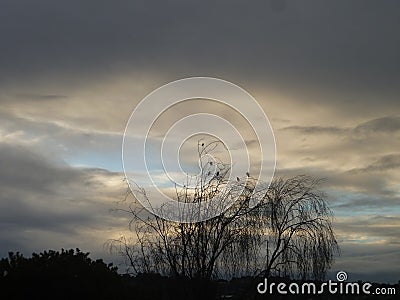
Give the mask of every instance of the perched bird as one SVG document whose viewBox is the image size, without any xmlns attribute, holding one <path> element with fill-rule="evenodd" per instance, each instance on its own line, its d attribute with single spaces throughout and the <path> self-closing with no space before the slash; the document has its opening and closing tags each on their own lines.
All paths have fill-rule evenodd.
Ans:
<svg viewBox="0 0 400 300">
<path fill-rule="evenodd" d="M 204 143 L 202 143 L 201 146 L 204 146 Z"/>
<path fill-rule="evenodd" d="M 239 183 L 240 179 L 239 176 L 238 178 L 237 176 L 236 178 Z"/>
<path fill-rule="evenodd" d="M 247 177 L 251 177 L 250 176 L 249 172 L 246 172 Z"/>
<path fill-rule="evenodd" d="M 219 171 L 217 171 L 216 174 L 216 176 L 219 176 Z"/>
</svg>

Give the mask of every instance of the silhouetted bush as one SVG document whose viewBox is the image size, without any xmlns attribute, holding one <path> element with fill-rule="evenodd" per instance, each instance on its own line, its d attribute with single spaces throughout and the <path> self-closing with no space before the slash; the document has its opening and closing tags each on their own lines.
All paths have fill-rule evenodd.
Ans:
<svg viewBox="0 0 400 300">
<path fill-rule="evenodd" d="M 117 272 L 117 267 L 105 264 L 101 259 L 94 261 L 88 257 L 89 253 L 83 253 L 79 249 L 73 250 L 63 250 L 61 252 L 52 250 L 43 252 L 39 254 L 33 253 L 31 258 L 25 258 L 22 254 L 10 252 L 8 258 L 1 259 L 0 264 L 0 286 L 2 295 L 8 295 L 3 299 L 20 299 L 45 298 L 50 299 L 97 298 L 110 298 L 117 297 L 121 290 L 122 284 L 120 276 Z"/>
</svg>

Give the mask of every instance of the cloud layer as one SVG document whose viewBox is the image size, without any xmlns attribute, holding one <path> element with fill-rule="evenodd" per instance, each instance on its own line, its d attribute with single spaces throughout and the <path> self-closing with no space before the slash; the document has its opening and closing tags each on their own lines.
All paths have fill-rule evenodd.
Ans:
<svg viewBox="0 0 400 300">
<path fill-rule="evenodd" d="M 63 163 L 52 160 L 22 145 L 16 144 L 12 145 L 1 142 L 0 147 L 0 154 L 1 158 L 0 167 L 0 232 L 1 256 L 6 255 L 8 251 L 22 251 L 27 252 L 43 250 L 43 247 L 55 249 L 63 247 L 79 247 L 104 256 L 106 252 L 102 247 L 106 240 L 123 231 L 128 220 L 123 216 L 114 215 L 110 213 L 110 209 L 116 206 L 116 201 L 123 199 L 124 190 L 121 173 L 114 173 L 101 169 L 80 169 L 72 168 Z"/>
</svg>

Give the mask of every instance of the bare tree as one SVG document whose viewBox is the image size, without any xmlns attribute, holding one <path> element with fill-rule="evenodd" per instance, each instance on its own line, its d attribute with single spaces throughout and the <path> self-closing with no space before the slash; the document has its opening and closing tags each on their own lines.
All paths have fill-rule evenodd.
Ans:
<svg viewBox="0 0 400 300">
<path fill-rule="evenodd" d="M 250 210 L 243 221 L 247 226 L 247 230 L 240 238 L 240 242 L 231 245 L 224 252 L 221 269 L 230 270 L 232 275 L 245 275 L 268 276 L 272 275 L 305 278 L 322 279 L 333 262 L 334 256 L 339 250 L 338 245 L 332 227 L 332 213 L 327 204 L 324 194 L 317 189 L 320 181 L 308 176 L 302 175 L 287 179 L 279 178 L 274 180 L 258 205 Z M 233 260 L 237 264 L 230 264 Z"/>
<path fill-rule="evenodd" d="M 259 189 L 255 194 L 254 189 L 256 180 L 247 173 L 241 178 L 236 178 L 234 183 L 227 181 L 230 166 L 219 161 L 215 162 L 201 160 L 201 174 L 192 185 L 188 184 L 175 189 L 176 201 L 187 203 L 202 203 L 219 196 L 218 200 L 212 205 L 206 207 L 211 210 L 228 207 L 224 212 L 215 217 L 202 222 L 174 222 L 149 213 L 134 200 L 126 200 L 127 207 L 118 209 L 131 215 L 130 229 L 133 235 L 130 239 L 123 237 L 110 241 L 111 249 L 116 250 L 126 258 L 129 266 L 134 273 L 158 273 L 169 276 L 207 279 L 248 275 L 255 276 L 285 275 L 306 278 L 322 278 L 332 263 L 338 248 L 332 227 L 332 214 L 326 202 L 324 194 L 317 190 L 319 181 L 307 176 L 299 176 L 288 179 L 275 179 L 268 189 Z M 200 158 L 214 150 L 219 142 L 204 143 L 200 141 L 198 145 L 198 151 Z M 249 207 L 250 200 L 256 196 L 259 202 L 255 207 Z M 138 189 L 142 196 L 146 199 L 145 189 Z M 231 205 L 232 198 L 237 200 Z"/>
</svg>

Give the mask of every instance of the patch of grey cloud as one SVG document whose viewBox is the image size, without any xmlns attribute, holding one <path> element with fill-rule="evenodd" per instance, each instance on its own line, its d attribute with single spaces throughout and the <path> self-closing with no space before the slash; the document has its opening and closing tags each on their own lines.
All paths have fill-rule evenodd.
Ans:
<svg viewBox="0 0 400 300">
<path fill-rule="evenodd" d="M 400 131 L 400 117 L 396 116 L 385 116 L 387 117 L 377 118 L 359 124 L 352 128 L 348 127 L 328 126 L 290 126 L 279 129 L 285 131 L 290 131 L 297 132 L 305 134 L 346 134 L 355 136 L 361 134 L 388 133 L 396 133 Z"/>
<path fill-rule="evenodd" d="M 284 0 L 270 0 L 269 3 L 271 4 L 269 4 L 272 10 L 277 12 L 281 12 L 285 10 L 286 8 L 286 1 Z"/>
<path fill-rule="evenodd" d="M 400 214 L 399 199 L 397 187 L 392 185 L 392 177 L 388 176 L 378 176 L 374 173 L 363 173 L 353 174 L 346 171 L 335 170 L 330 168 L 316 167 L 309 167 L 306 163 L 303 167 L 295 168 L 281 168 L 277 167 L 276 177 L 284 176 L 285 177 L 291 177 L 300 174 L 306 174 L 321 179 L 321 189 L 327 192 L 335 209 L 341 209 L 340 213 L 344 213 L 348 212 L 355 213 L 359 213 L 367 211 L 378 211 L 385 210 L 385 212 L 393 211 Z M 351 210 L 350 212 L 348 208 L 357 208 L 357 211 Z"/>
<path fill-rule="evenodd" d="M 364 213 L 383 212 L 387 213 L 391 211 L 400 214 L 399 197 L 399 190 L 397 182 L 400 169 L 400 157 L 398 151 L 400 145 L 398 133 L 395 131 L 397 119 L 392 117 L 370 120 L 350 128 L 341 128 L 341 134 L 330 130 L 317 130 L 313 127 L 288 128 L 281 131 L 289 134 L 285 139 L 289 144 L 284 151 L 289 153 L 277 163 L 283 173 L 292 175 L 301 174 L 309 174 L 321 178 L 326 178 L 324 188 L 329 190 L 334 202 L 335 210 L 340 214 L 347 214 L 346 210 L 359 214 Z M 374 124 L 374 130 L 367 130 L 365 135 L 357 134 L 359 128 L 370 127 L 369 124 Z M 308 146 L 303 148 L 301 142 L 294 142 L 292 139 L 298 140 L 302 137 L 307 140 Z M 297 143 L 297 148 L 291 148 Z"/>
<path fill-rule="evenodd" d="M 99 81 L 95 84 L 82 86 L 69 86 L 63 81 L 53 83 L 46 81 L 42 81 L 34 83 L 34 79 L 21 82 L 15 82 L 16 86 L 10 87 L 5 87 L 0 90 L 0 114 L 9 119 L 15 119 L 11 122 L 15 124 L 18 119 L 37 121 L 41 123 L 56 124 L 66 127 L 90 131 L 119 133 L 123 132 L 127 120 L 136 103 L 151 90 L 146 89 L 148 85 L 142 83 L 136 78 L 123 78 L 118 76 L 105 83 L 99 85 Z M 123 82 L 123 90 L 120 89 L 121 81 Z M 48 93 L 40 93 L 43 89 Z"/>
<path fill-rule="evenodd" d="M 58 167 L 52 166 L 50 160 L 45 158 L 41 155 L 32 151 L 28 151 L 23 145 L 12 145 L 4 143 L 1 143 L 0 153 L 2 158 L 0 165 L 2 172 L 1 182 L 4 184 L 4 188 L 10 187 L 19 189 L 24 188 L 36 188 L 51 189 L 55 179 L 60 180 L 66 185 L 67 185 L 80 174 L 73 170 L 66 169 L 65 172 L 59 172 Z"/>
<path fill-rule="evenodd" d="M 342 231 L 346 229 L 353 234 L 356 233 L 376 239 L 385 240 L 387 243 L 396 245 L 399 241 L 398 238 L 398 234 L 400 230 L 400 215 L 394 215 L 392 216 L 388 215 L 374 215 L 364 218 L 357 218 L 349 220 L 346 222 L 341 222 L 341 229 Z M 400 251 L 400 244 L 399 249 Z"/>
<path fill-rule="evenodd" d="M 288 126 L 290 127 L 285 127 L 279 130 L 298 132 L 304 134 L 333 134 L 337 135 L 338 134 L 342 134 L 348 131 L 348 130 L 349 129 L 332 126 Z"/>
<path fill-rule="evenodd" d="M 24 253 L 46 249 L 77 247 L 85 249 L 92 249 L 98 253 L 104 253 L 103 244 L 116 228 L 123 230 L 128 221 L 120 216 L 112 216 L 109 212 L 124 195 L 125 187 L 122 174 L 98 169 L 83 169 L 71 168 L 65 165 L 53 163 L 44 156 L 25 146 L 0 143 L 0 237 L 2 244 L 0 255 L 4 256 L 9 251 L 20 251 Z"/>
<path fill-rule="evenodd" d="M 336 194 L 334 190 L 330 192 L 335 200 L 332 206 L 338 214 L 348 215 L 351 214 L 355 215 L 370 214 L 400 214 L 400 209 L 398 204 L 400 199 L 395 193 L 391 193 L 386 191 L 379 193 L 381 194 L 375 193 L 375 195 L 369 195 L 368 193 L 356 192 L 347 192 L 345 196 L 341 193 Z M 387 195 L 383 195 L 384 192 Z"/>
<path fill-rule="evenodd" d="M 343 270 L 347 272 L 349 276 L 348 281 L 364 280 L 374 282 L 382 282 L 397 283 L 399 276 L 399 249 L 398 245 L 390 245 L 383 243 L 374 243 L 364 244 L 356 242 L 341 243 L 341 256 L 337 257 L 335 262 L 330 271 L 334 280 L 337 271 Z"/>
<path fill-rule="evenodd" d="M 365 133 L 396 133 L 400 132 L 400 117 L 396 116 L 386 116 L 388 117 L 384 117 L 371 120 L 361 124 L 354 128 L 354 132 L 357 133 Z"/>
<path fill-rule="evenodd" d="M 272 119 L 270 119 L 274 122 L 280 123 L 287 124 L 291 122 L 289 119 L 281 118 L 272 117 Z"/>
<path fill-rule="evenodd" d="M 368 172 L 382 172 L 395 169 L 400 170 L 400 153 L 385 155 L 384 155 L 377 160 L 371 164 L 365 167 L 352 169 L 348 171 L 351 174 L 363 173 Z"/>
<path fill-rule="evenodd" d="M 340 268 L 354 274 L 353 279 L 363 279 L 376 280 L 378 278 L 383 281 L 397 282 L 398 278 L 396 274 L 400 274 L 398 253 L 400 250 L 400 245 L 398 242 L 398 233 L 400 229 L 400 218 L 397 216 L 375 215 L 366 215 L 364 216 L 351 216 L 344 218 L 340 218 L 335 224 L 335 229 L 341 245 L 341 256 L 337 258 L 336 262 L 332 269 Z M 368 265 L 362 264 L 361 261 L 369 261 Z"/>
<path fill-rule="evenodd" d="M 3 38 L 0 58 L 2 67 L 0 77 L 6 82 L 14 84 L 16 79 L 39 77 L 52 81 L 82 82 L 94 76 L 99 80 L 104 76 L 111 76 L 127 70 L 145 71 L 150 70 L 172 79 L 191 74 L 211 74 L 233 80 L 241 78 L 244 83 L 273 86 L 297 95 L 300 90 L 310 97 L 305 97 L 309 103 L 322 103 L 340 108 L 345 106 L 360 110 L 370 106 L 378 107 L 384 103 L 391 106 L 397 103 L 399 66 L 397 54 L 400 50 L 400 41 L 396 38 L 399 26 L 397 13 L 400 4 L 396 2 L 354 1 L 336 1 L 331 3 L 286 1 L 280 0 L 243 2 L 239 1 L 170 1 L 166 2 L 144 1 L 91 1 L 87 2 L 71 1 L 56 4 L 52 1 L 44 0 L 38 2 L 6 0 L 0 4 L 1 20 L 0 33 Z M 321 89 L 343 96 L 328 100 L 321 99 L 322 94 L 312 92 Z"/>
<path fill-rule="evenodd" d="M 292 162 L 297 160 L 302 161 L 307 158 L 307 164 L 302 164 L 302 167 L 319 168 L 324 168 L 332 172 L 338 172 L 345 178 L 350 180 L 349 175 L 357 175 L 362 178 L 361 173 L 382 171 L 395 172 L 398 168 L 399 164 L 398 159 L 398 150 L 400 146 L 400 132 L 398 128 L 399 117 L 387 116 L 389 117 L 377 118 L 362 122 L 350 127 L 328 126 L 292 126 L 284 127 L 278 130 L 277 141 L 278 147 L 280 138 L 285 144 L 282 146 L 280 151 L 283 162 L 288 162 L 287 158 L 290 158 Z"/>
<path fill-rule="evenodd" d="M 65 95 L 51 94 L 36 94 L 22 93 L 20 94 L 15 94 L 14 96 L 19 99 L 28 100 L 38 100 L 38 101 L 42 100 L 47 101 L 52 100 L 65 99 L 69 97 Z"/>
<path fill-rule="evenodd" d="M 122 137 L 122 133 L 116 133 L 82 128 L 68 125 L 67 123 L 60 121 L 52 121 L 22 117 L 9 112 L 0 112 L 0 140 L 9 144 L 19 144 L 34 148 L 47 155 L 48 159 L 55 157 L 61 158 L 66 163 L 85 165 L 85 161 L 87 167 L 102 167 L 114 170 L 121 169 L 120 153 Z M 58 163 L 62 162 L 59 159 Z"/>
</svg>

